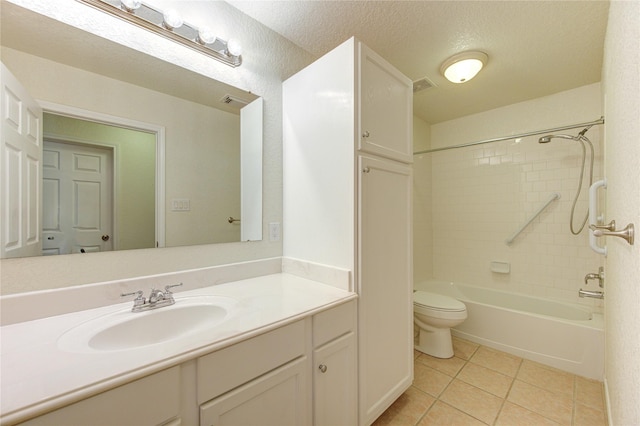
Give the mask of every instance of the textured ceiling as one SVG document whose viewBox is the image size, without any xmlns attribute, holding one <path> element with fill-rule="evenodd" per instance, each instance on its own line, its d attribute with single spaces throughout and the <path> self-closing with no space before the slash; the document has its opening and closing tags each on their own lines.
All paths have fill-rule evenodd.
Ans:
<svg viewBox="0 0 640 426">
<path fill-rule="evenodd" d="M 604 40 L 609 3 L 605 1 L 316 1 L 227 0 L 232 5 L 318 57 L 352 36 L 356 36 L 413 80 L 427 77 L 437 86 L 418 93 L 414 96 L 414 113 L 429 123 L 435 123 L 601 81 Z M 439 73 L 440 64 L 451 55 L 466 50 L 482 50 L 490 56 L 487 66 L 476 78 L 464 84 L 449 83 Z"/>
</svg>

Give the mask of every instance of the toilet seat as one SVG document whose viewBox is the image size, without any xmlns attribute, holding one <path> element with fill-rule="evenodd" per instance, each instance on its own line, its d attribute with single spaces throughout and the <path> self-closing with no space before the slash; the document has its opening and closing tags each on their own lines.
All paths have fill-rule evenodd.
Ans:
<svg viewBox="0 0 640 426">
<path fill-rule="evenodd" d="M 434 293 L 423 291 L 415 291 L 413 297 L 414 305 L 432 310 L 444 312 L 461 312 L 466 311 L 466 306 L 460 301 L 451 297 Z"/>
</svg>

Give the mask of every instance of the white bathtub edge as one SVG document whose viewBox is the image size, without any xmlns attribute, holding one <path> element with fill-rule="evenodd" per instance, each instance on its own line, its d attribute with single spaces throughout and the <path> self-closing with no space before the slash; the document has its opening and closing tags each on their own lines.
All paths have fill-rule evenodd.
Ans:
<svg viewBox="0 0 640 426">
<path fill-rule="evenodd" d="M 602 374 L 594 373 L 592 367 L 586 367 L 582 364 L 577 362 L 547 355 L 525 349 L 504 344 L 453 329 L 451 329 L 452 335 L 457 337 L 517 356 L 555 368 L 587 378 L 600 381 L 604 380 Z"/>
</svg>

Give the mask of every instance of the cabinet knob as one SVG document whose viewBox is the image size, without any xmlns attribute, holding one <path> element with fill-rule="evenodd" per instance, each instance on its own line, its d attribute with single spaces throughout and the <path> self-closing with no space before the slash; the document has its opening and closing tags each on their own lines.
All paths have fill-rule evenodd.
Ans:
<svg viewBox="0 0 640 426">
<path fill-rule="evenodd" d="M 323 364 L 320 364 L 322 365 L 318 365 L 320 366 L 318 367 L 321 372 L 324 373 L 327 371 L 327 366 Z"/>
<path fill-rule="evenodd" d="M 363 138 L 368 138 L 370 135 L 371 134 L 367 131 L 364 131 L 362 135 Z"/>
</svg>

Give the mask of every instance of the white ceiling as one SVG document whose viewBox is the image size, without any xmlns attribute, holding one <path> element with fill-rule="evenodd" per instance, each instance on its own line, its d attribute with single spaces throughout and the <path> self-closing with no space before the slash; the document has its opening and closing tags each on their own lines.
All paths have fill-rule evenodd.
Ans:
<svg viewBox="0 0 640 426">
<path fill-rule="evenodd" d="M 414 81 L 427 76 L 436 86 L 414 95 L 414 113 L 429 123 L 435 123 L 601 81 L 604 39 L 609 3 L 605 1 L 337 1 L 322 0 L 302 1 L 259 1 L 227 0 L 230 4 L 319 58 L 351 36 L 356 36 Z M 464 84 L 449 83 L 439 73 L 440 64 L 451 55 L 466 50 L 482 50 L 490 56 L 487 66 L 476 78 Z"/>
</svg>

